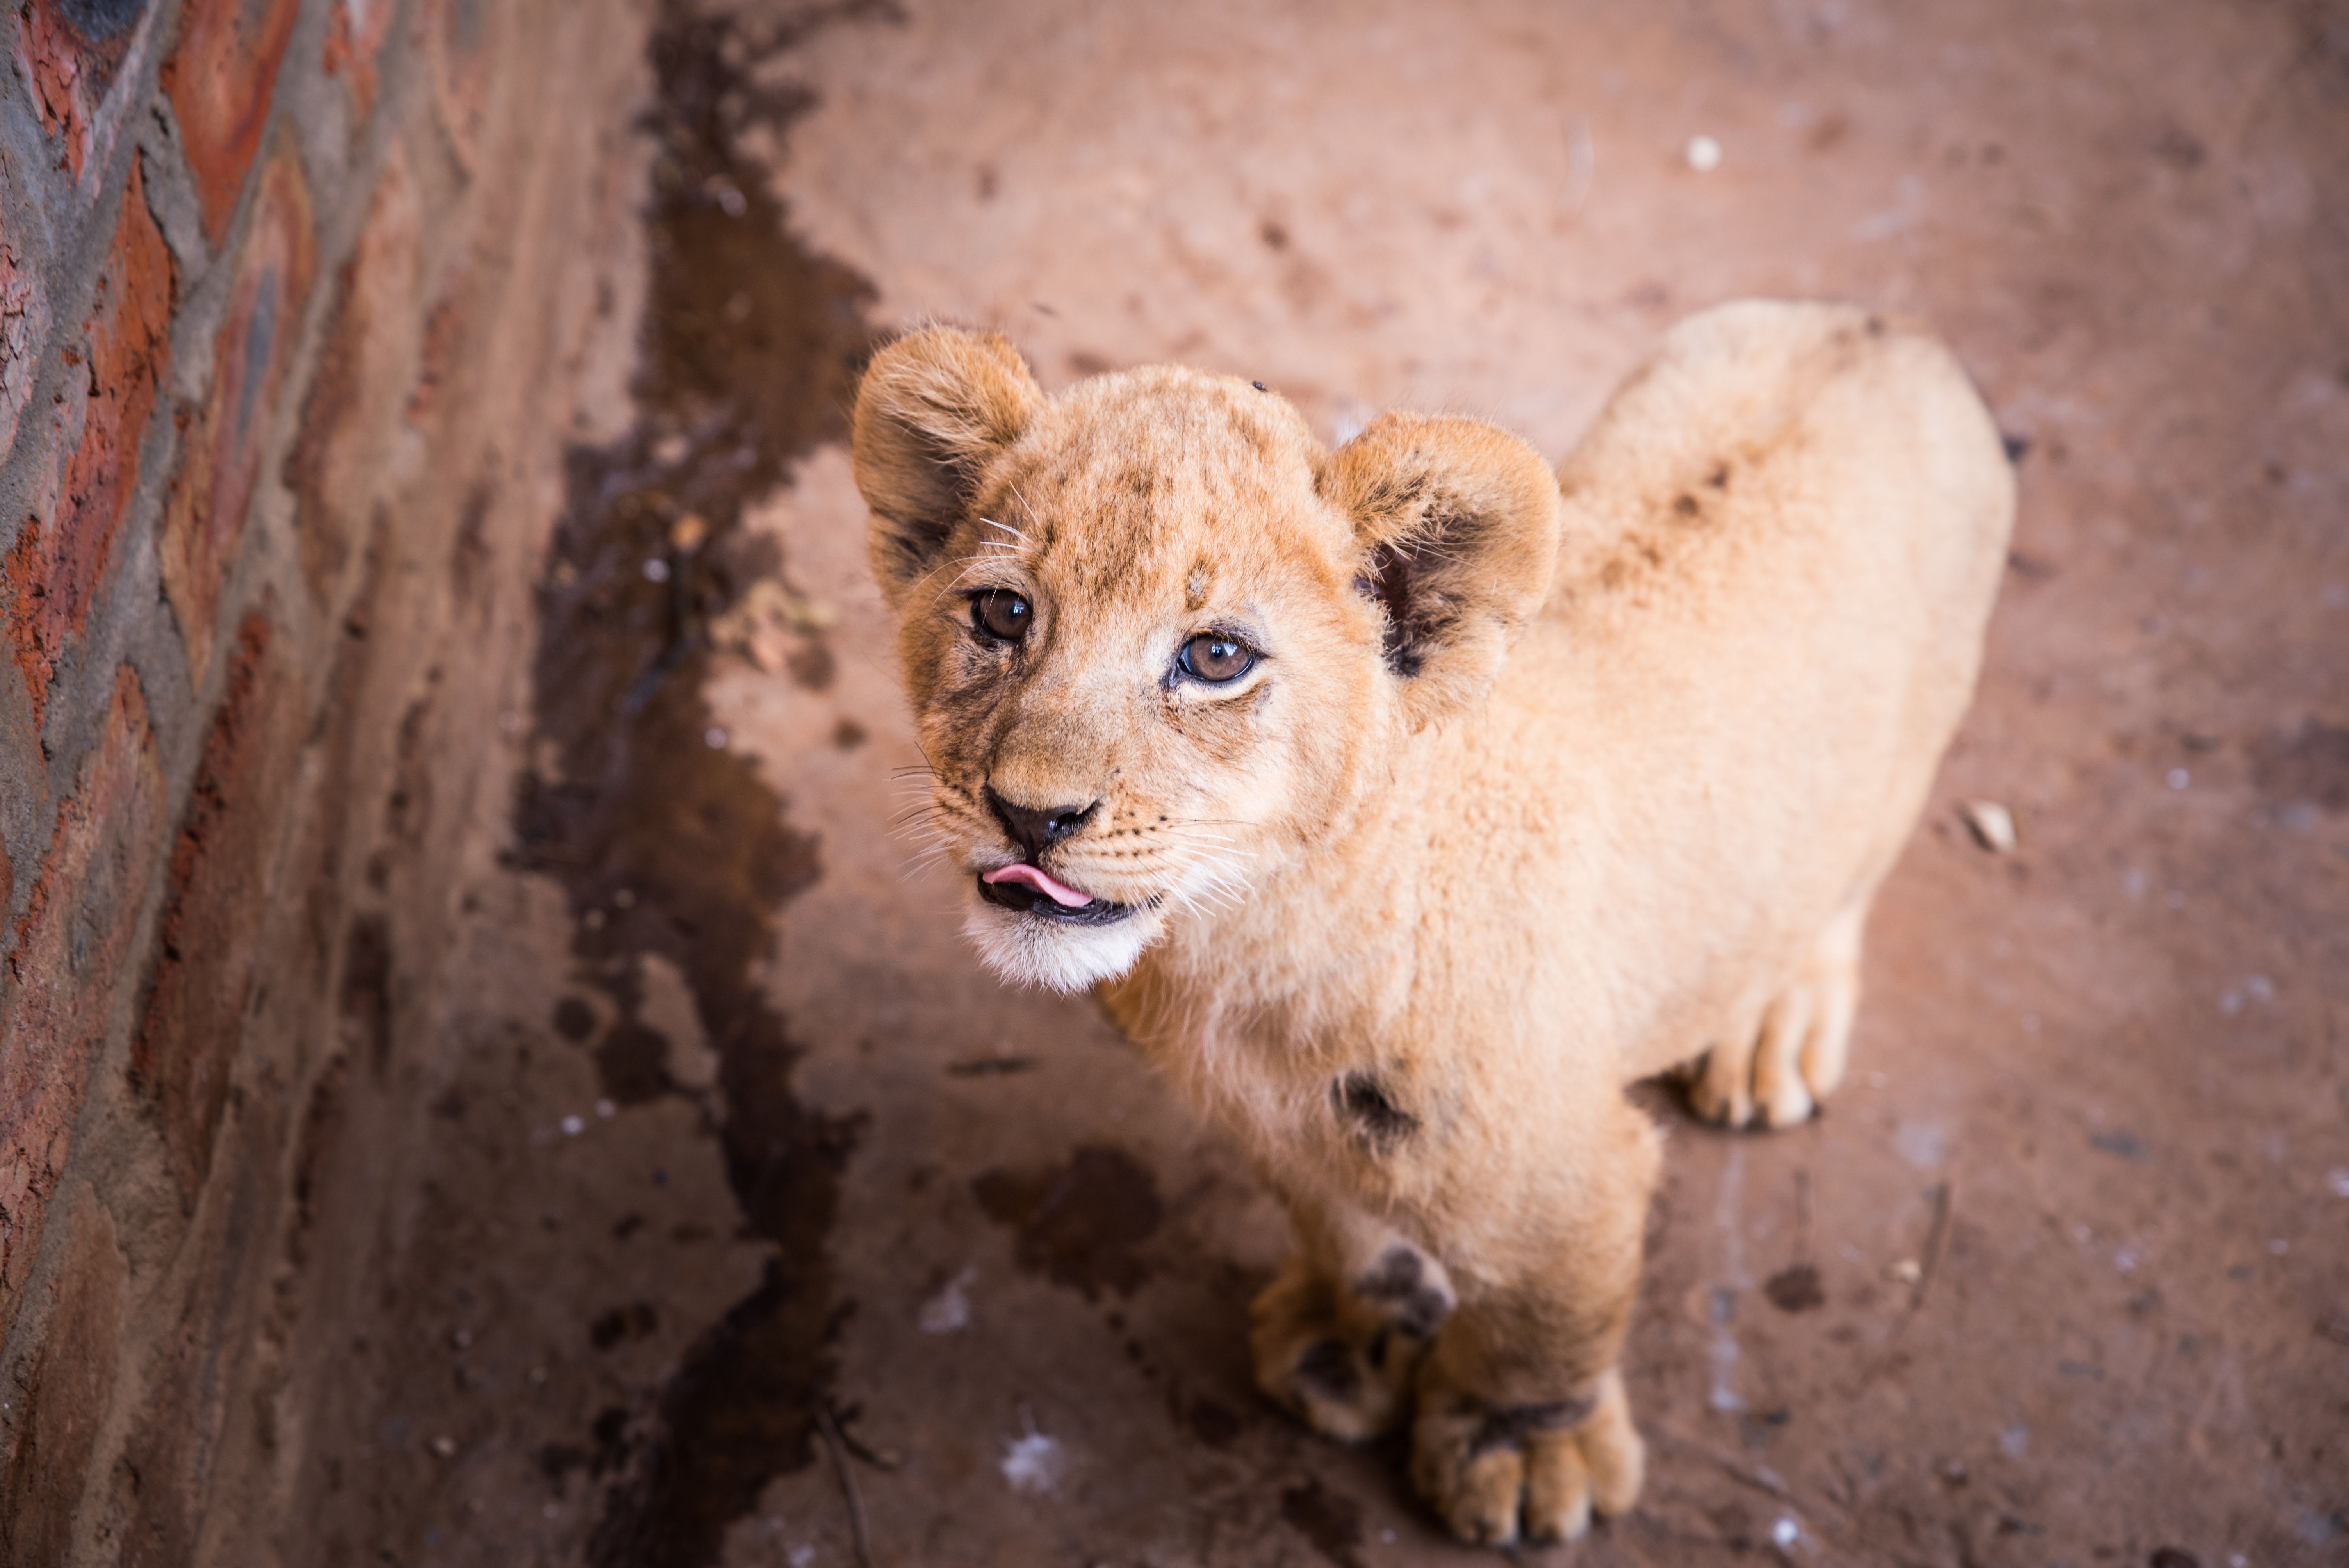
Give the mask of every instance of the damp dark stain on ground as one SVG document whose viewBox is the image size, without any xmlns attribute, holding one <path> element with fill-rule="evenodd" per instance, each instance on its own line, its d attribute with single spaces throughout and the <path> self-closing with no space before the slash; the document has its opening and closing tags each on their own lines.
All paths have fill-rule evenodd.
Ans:
<svg viewBox="0 0 2349 1568">
<path fill-rule="evenodd" d="M 1120 1148 L 1094 1144 L 1078 1149 L 1065 1164 L 1033 1169 L 989 1171 L 972 1181 L 972 1191 L 989 1217 L 1016 1230 L 1015 1260 L 1025 1272 L 1042 1274 L 1097 1302 L 1104 1289 L 1128 1297 L 1149 1279 L 1151 1271 L 1136 1251 L 1154 1235 L 1164 1220 L 1164 1206 L 1150 1171 Z"/>
<path fill-rule="evenodd" d="M 1281 1495 L 1281 1517 L 1308 1540 L 1319 1554 L 1340 1568 L 1363 1568 L 1359 1552 L 1362 1540 L 1362 1510 L 1353 1500 L 1325 1487 L 1318 1478 L 1311 1478 L 1284 1490 Z"/>
<path fill-rule="evenodd" d="M 828 7 L 766 37 L 743 37 L 731 18 L 664 0 L 651 42 L 657 100 L 643 129 L 657 142 L 647 222 L 651 267 L 636 428 L 614 444 L 569 453 L 566 505 L 538 593 L 543 638 L 533 674 L 538 753 L 556 766 L 524 775 L 515 807 L 519 864 L 557 879 L 569 898 L 579 973 L 610 1005 L 564 1004 L 556 1030 L 593 1053 L 610 1098 L 629 1104 L 682 1091 L 668 1072 L 668 1042 L 643 1020 L 642 960 L 657 954 L 682 973 L 720 1070 L 724 1166 L 748 1229 L 776 1245 L 761 1286 L 699 1338 L 651 1410 L 595 1433 L 595 1470 L 611 1478 L 588 1555 L 609 1568 L 696 1568 L 717 1560 L 727 1523 L 750 1511 L 770 1479 L 809 1463 L 834 1369 L 831 1340 L 841 1315 L 826 1248 L 855 1123 L 811 1112 L 796 1100 L 790 1078 L 799 1050 L 753 979 L 781 906 L 822 876 L 817 843 L 789 826 L 781 801 L 726 747 L 703 698 L 709 622 L 780 562 L 749 546 L 739 527 L 746 504 L 781 482 L 792 459 L 845 435 L 843 412 L 874 340 L 862 315 L 871 288 L 851 271 L 796 246 L 758 170 L 737 154 L 737 138 L 756 123 L 780 130 L 811 104 L 805 91 L 759 89 L 749 72 L 831 22 L 886 14 L 869 4 Z M 593 1325 L 598 1345 L 632 1335 L 649 1303 Z"/>
</svg>

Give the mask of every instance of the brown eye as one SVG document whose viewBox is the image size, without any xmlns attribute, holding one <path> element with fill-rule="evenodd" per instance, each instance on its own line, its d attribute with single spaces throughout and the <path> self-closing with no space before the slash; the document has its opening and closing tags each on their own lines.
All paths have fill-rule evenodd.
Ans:
<svg viewBox="0 0 2349 1568">
<path fill-rule="evenodd" d="M 1019 594 L 1000 590 L 988 590 L 971 595 L 971 622 L 975 629 L 994 639 L 1016 642 L 1023 637 L 1032 618 L 1031 605 Z"/>
<path fill-rule="evenodd" d="M 1185 645 L 1178 660 L 1185 673 L 1210 684 L 1226 684 L 1247 673 L 1257 661 L 1254 653 L 1229 636 L 1210 633 L 1194 636 Z"/>
</svg>

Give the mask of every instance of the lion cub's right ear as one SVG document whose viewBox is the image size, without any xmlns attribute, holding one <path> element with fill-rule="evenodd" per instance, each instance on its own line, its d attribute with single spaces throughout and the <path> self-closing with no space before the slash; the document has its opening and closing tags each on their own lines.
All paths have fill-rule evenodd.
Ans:
<svg viewBox="0 0 2349 1568">
<path fill-rule="evenodd" d="M 856 484 L 874 516 L 869 542 L 874 572 L 893 608 L 933 565 L 955 527 L 965 520 L 987 461 L 1020 435 L 1043 404 L 1043 394 L 1015 349 L 1000 334 L 978 335 L 950 327 L 928 327 L 890 344 L 874 357 L 861 382 L 854 418 L 853 451 Z"/>
</svg>

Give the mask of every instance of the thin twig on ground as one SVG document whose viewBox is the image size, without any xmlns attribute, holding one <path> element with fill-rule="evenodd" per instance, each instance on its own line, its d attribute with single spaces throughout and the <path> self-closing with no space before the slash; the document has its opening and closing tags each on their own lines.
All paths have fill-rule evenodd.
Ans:
<svg viewBox="0 0 2349 1568">
<path fill-rule="evenodd" d="M 819 1406 L 816 1412 L 817 1429 L 823 1439 L 838 1479 L 849 1513 L 854 1551 L 860 1568 L 874 1568 L 866 1518 L 861 1494 L 850 1463 L 848 1446 L 828 1406 Z"/>
</svg>

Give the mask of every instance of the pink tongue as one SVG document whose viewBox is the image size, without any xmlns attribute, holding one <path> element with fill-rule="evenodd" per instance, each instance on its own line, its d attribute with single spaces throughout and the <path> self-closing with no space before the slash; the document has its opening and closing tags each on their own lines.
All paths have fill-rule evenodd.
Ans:
<svg viewBox="0 0 2349 1568">
<path fill-rule="evenodd" d="M 1093 902 L 1092 895 L 1079 892 L 1059 882 L 1035 866 L 1024 862 L 1009 865 L 985 874 L 982 880 L 990 884 L 1015 882 L 1028 886 L 1045 894 L 1061 905 L 1072 908 L 1084 906 Z"/>
</svg>

